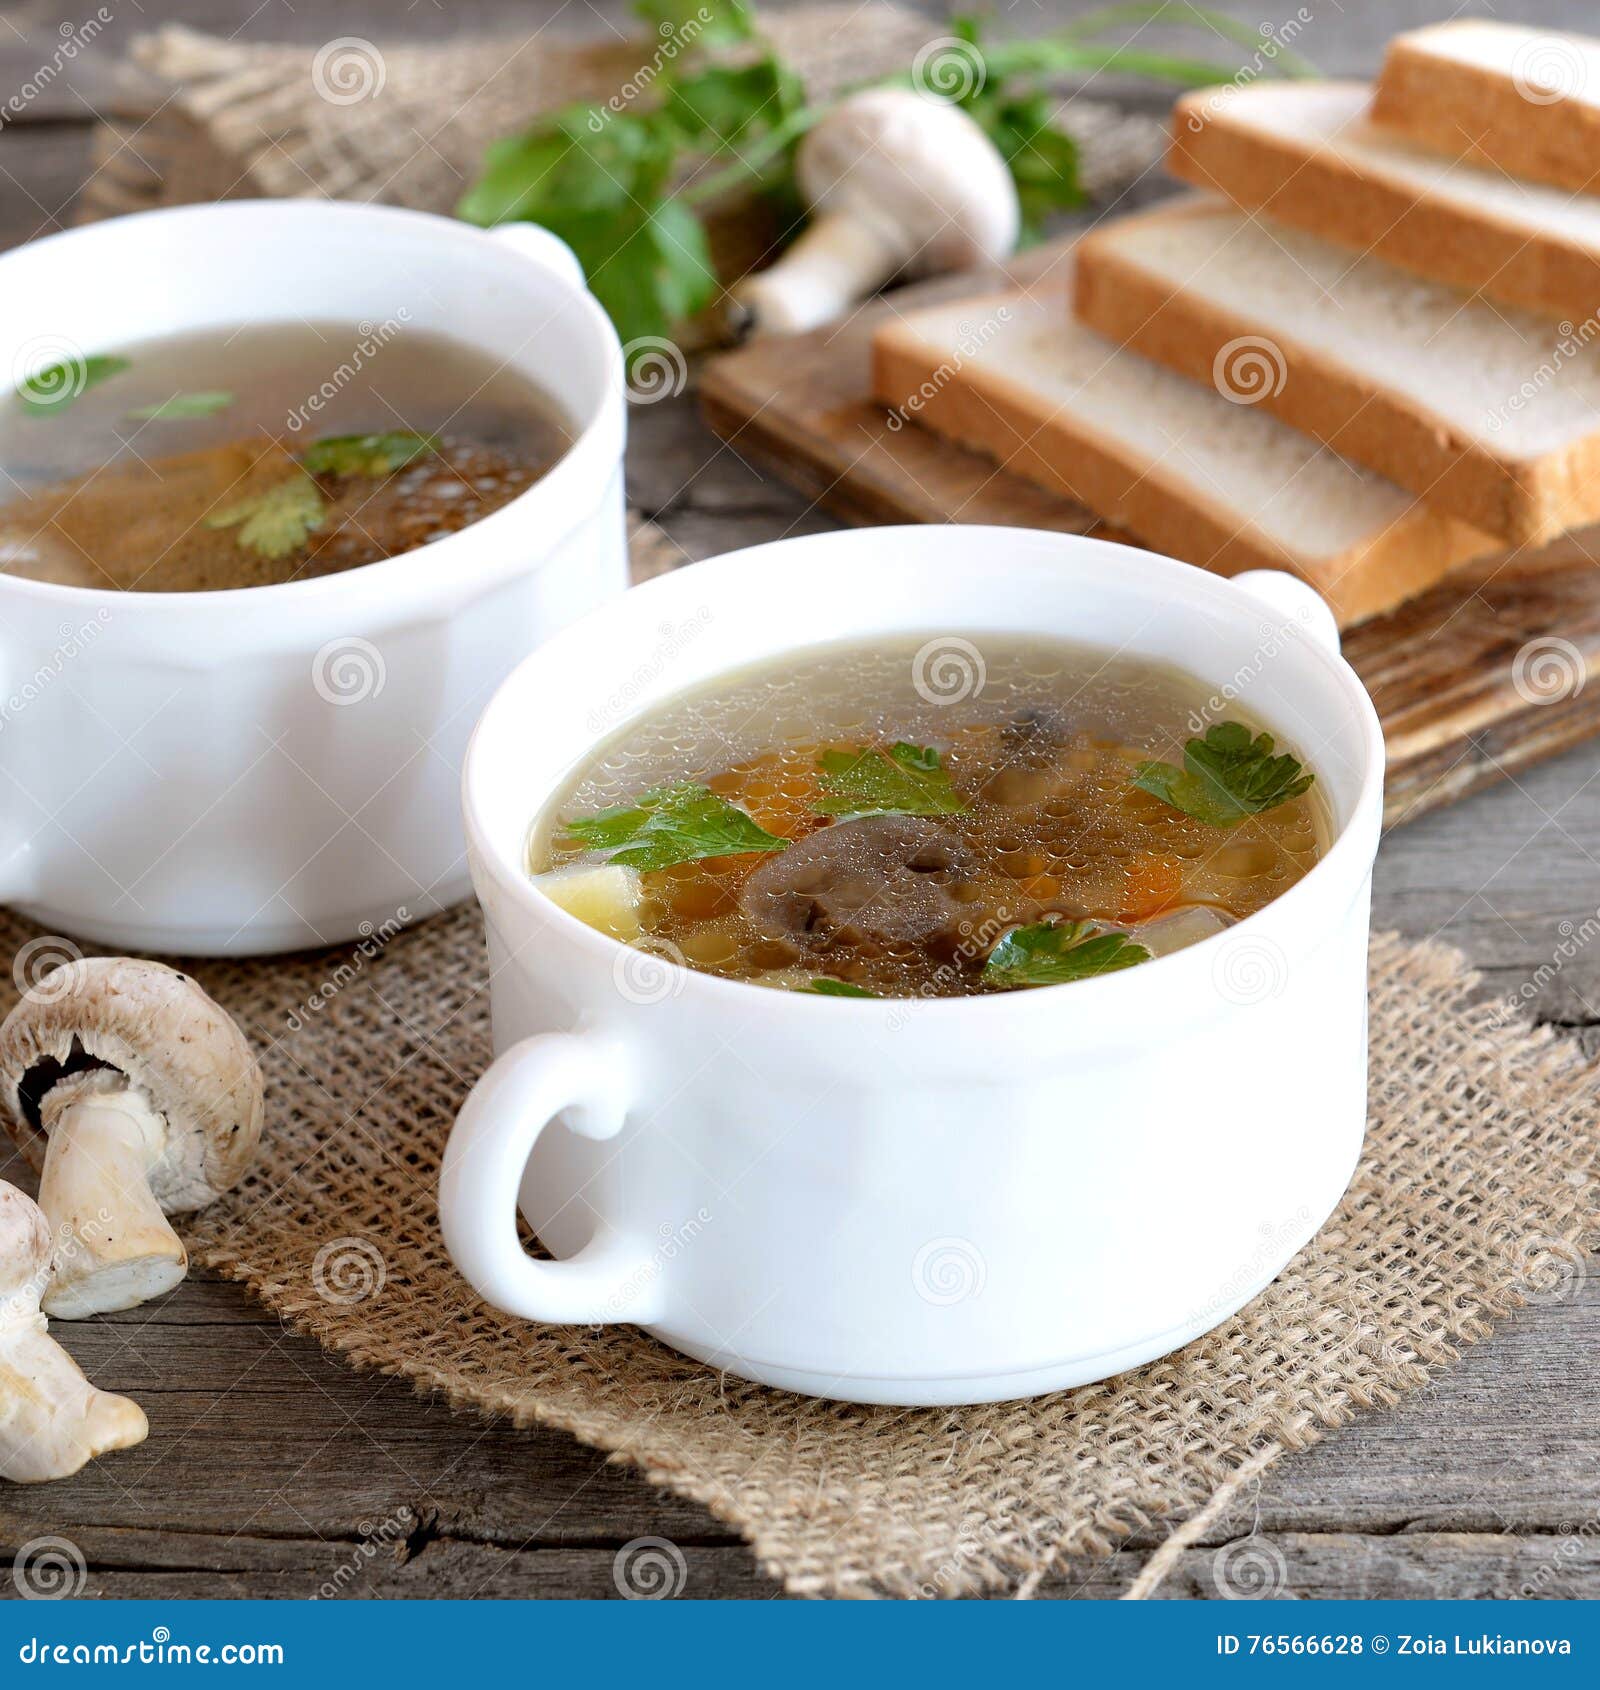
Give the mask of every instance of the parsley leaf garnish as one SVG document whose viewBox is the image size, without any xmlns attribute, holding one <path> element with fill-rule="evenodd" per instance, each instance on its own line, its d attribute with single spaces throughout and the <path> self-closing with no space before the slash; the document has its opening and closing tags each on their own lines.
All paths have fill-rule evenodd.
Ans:
<svg viewBox="0 0 1600 1690">
<path fill-rule="evenodd" d="M 566 824 L 565 837 L 592 850 L 612 851 L 611 862 L 645 871 L 658 870 L 689 861 L 753 851 L 779 851 L 787 848 L 789 841 L 766 832 L 749 815 L 698 783 L 686 782 L 647 791 L 631 804 L 614 807 Z"/>
<path fill-rule="evenodd" d="M 644 115 L 582 105 L 566 107 L 521 135 L 492 145 L 486 154 L 483 173 L 456 207 L 457 215 L 480 226 L 525 219 L 542 224 L 571 246 L 593 291 L 635 360 L 644 355 L 636 341 L 667 338 L 680 322 L 711 303 L 717 285 L 704 226 L 689 205 L 669 192 L 682 141 L 675 122 L 659 111 Z"/>
<path fill-rule="evenodd" d="M 208 416 L 231 405 L 235 396 L 230 392 L 217 390 L 188 393 L 176 393 L 157 403 L 130 410 L 124 414 L 129 420 L 181 420 Z"/>
<path fill-rule="evenodd" d="M 1253 737 L 1244 725 L 1234 722 L 1212 724 L 1203 738 L 1190 738 L 1185 745 L 1183 769 L 1161 761 L 1140 764 L 1133 784 L 1181 811 L 1217 827 L 1233 827 L 1249 815 L 1260 813 L 1305 793 L 1316 778 L 1289 754 L 1274 755 L 1275 741 L 1265 732 Z"/>
<path fill-rule="evenodd" d="M 686 141 L 718 148 L 731 146 L 757 130 L 770 129 L 796 113 L 803 104 L 803 90 L 797 77 L 770 54 L 742 66 L 716 64 L 671 84 L 663 108 L 664 114 Z"/>
<path fill-rule="evenodd" d="M 35 371 L 17 383 L 14 390 L 24 409 L 29 415 L 46 416 L 63 409 L 89 388 L 129 368 L 131 360 L 117 355 L 98 355 L 83 357 L 75 355 Z"/>
<path fill-rule="evenodd" d="M 839 816 L 956 814 L 965 810 L 967 804 L 953 789 L 937 749 L 896 742 L 886 754 L 876 749 L 825 751 L 818 760 L 823 792 L 815 807 L 820 813 Z"/>
<path fill-rule="evenodd" d="M 266 558 L 283 558 L 304 545 L 310 533 L 320 526 L 328 509 L 314 482 L 306 475 L 297 475 L 290 480 L 228 506 L 206 518 L 206 527 L 214 529 L 238 527 L 237 541 L 242 547 Z"/>
<path fill-rule="evenodd" d="M 876 999 L 881 995 L 852 983 L 828 977 L 818 977 L 799 990 L 812 994 L 838 997 Z"/>
<path fill-rule="evenodd" d="M 438 449 L 437 436 L 406 431 L 394 432 L 326 437 L 310 444 L 301 455 L 301 461 L 311 473 L 341 476 L 381 476 L 389 474 Z"/>
<path fill-rule="evenodd" d="M 1005 935 L 989 954 L 983 973 L 987 981 L 1006 988 L 1040 986 L 1066 983 L 1125 969 L 1151 959 L 1149 950 L 1118 931 L 1102 929 L 1087 921 L 1048 922 L 1016 928 Z"/>
</svg>

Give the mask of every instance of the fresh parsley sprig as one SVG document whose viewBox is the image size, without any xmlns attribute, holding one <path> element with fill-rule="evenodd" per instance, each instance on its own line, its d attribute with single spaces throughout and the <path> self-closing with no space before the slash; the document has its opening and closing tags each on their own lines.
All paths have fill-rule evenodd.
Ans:
<svg viewBox="0 0 1600 1690">
<path fill-rule="evenodd" d="M 792 157 L 800 137 L 830 109 L 827 102 L 808 103 L 797 77 L 762 40 L 747 0 L 636 0 L 635 11 L 654 26 L 663 44 L 647 96 L 564 108 L 519 135 L 493 143 L 480 174 L 456 207 L 457 215 L 479 225 L 524 219 L 542 224 L 569 242 L 625 345 L 667 335 L 713 300 L 718 285 L 700 212 L 733 191 L 752 191 L 773 205 L 786 241 L 800 230 Z M 1060 103 L 1040 85 L 1055 77 L 1111 69 L 1193 87 L 1228 81 L 1239 67 L 1095 39 L 1121 24 L 1160 23 L 1195 29 L 1251 47 L 1288 75 L 1310 68 L 1285 47 L 1266 48 L 1248 26 L 1182 0 L 1109 6 L 1049 35 L 1030 40 L 987 42 L 978 19 L 958 19 L 950 26 L 971 52 L 973 69 L 958 100 L 994 140 L 1016 179 L 1028 235 L 1036 234 L 1049 214 L 1082 203 L 1076 146 L 1056 121 Z M 909 83 L 909 70 L 885 82 Z"/>
<path fill-rule="evenodd" d="M 1133 784 L 1179 810 L 1213 826 L 1230 829 L 1250 815 L 1261 813 L 1299 796 L 1311 787 L 1315 778 L 1290 754 L 1275 754 L 1275 741 L 1266 732 L 1252 736 L 1249 729 L 1237 722 L 1222 722 L 1210 726 L 1203 737 L 1186 740 L 1183 768 L 1159 760 L 1140 764 Z"/>
<path fill-rule="evenodd" d="M 998 942 L 985 962 L 984 977 L 987 983 L 1006 989 L 1067 983 L 1125 969 L 1150 960 L 1151 952 L 1119 931 L 1102 929 L 1087 921 L 1047 922 L 1013 929 Z"/>
<path fill-rule="evenodd" d="M 383 433 L 328 436 L 311 443 L 301 455 L 301 463 L 313 474 L 383 477 L 438 449 L 437 436 L 409 431 L 391 431 Z"/>
<path fill-rule="evenodd" d="M 824 815 L 857 817 L 890 814 L 927 815 L 958 814 L 966 809 L 966 802 L 955 792 L 937 749 L 897 742 L 885 753 L 875 748 L 824 751 L 817 760 L 822 792 L 814 808 Z"/>
<path fill-rule="evenodd" d="M 609 861 L 648 872 L 707 857 L 786 850 L 789 840 L 768 833 L 745 812 L 698 783 L 684 782 L 647 791 L 630 804 L 613 807 L 565 824 L 564 839 L 588 849 L 613 853 Z"/>
<path fill-rule="evenodd" d="M 31 416 L 44 417 L 63 410 L 89 388 L 130 368 L 130 359 L 119 355 L 100 355 L 80 356 L 75 354 L 31 373 L 16 383 L 14 391 L 24 411 Z"/>
<path fill-rule="evenodd" d="M 856 984 L 829 977 L 816 977 L 808 985 L 798 988 L 803 992 L 817 995 L 861 999 L 876 999 L 881 995 Z"/>
<path fill-rule="evenodd" d="M 227 408 L 235 401 L 233 393 L 219 389 L 193 392 L 177 392 L 162 401 L 128 410 L 124 415 L 130 420 L 176 421 L 205 417 Z"/>
<path fill-rule="evenodd" d="M 213 529 L 236 527 L 239 546 L 270 559 L 280 559 L 301 548 L 325 519 L 327 507 L 314 481 L 307 474 L 297 473 L 290 479 L 244 498 L 206 517 L 206 527 Z"/>
</svg>

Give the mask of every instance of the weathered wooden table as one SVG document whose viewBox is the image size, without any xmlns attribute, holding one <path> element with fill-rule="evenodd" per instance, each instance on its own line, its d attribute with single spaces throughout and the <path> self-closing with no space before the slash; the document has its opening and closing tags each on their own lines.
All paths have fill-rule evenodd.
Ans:
<svg viewBox="0 0 1600 1690">
<path fill-rule="evenodd" d="M 0 1488 L 0 1553 L 48 1533 L 69 1536 L 89 1561 L 88 1593 L 112 1596 L 309 1596 L 338 1576 L 343 1593 L 367 1596 L 612 1596 L 615 1550 L 639 1535 L 668 1536 L 686 1553 L 689 1596 L 775 1596 L 744 1547 L 700 1509 L 653 1489 L 559 1433 L 523 1433 L 454 1415 L 397 1382 L 349 1372 L 228 1285 L 194 1278 L 167 1301 L 74 1328 L 72 1345 L 97 1383 L 135 1396 L 151 1414 L 149 1443 L 55 1486 Z M 1239 1508 L 1185 1555 L 1158 1594 L 1210 1596 L 1213 1551 L 1255 1527 L 1284 1555 L 1288 1593 L 1304 1596 L 1600 1596 L 1600 1274 L 1564 1301 L 1531 1308 L 1398 1409 L 1370 1412 L 1310 1451 L 1283 1459 Z M 1377 922 L 1453 941 L 1506 993 L 1539 976 L 1534 1012 L 1600 1052 L 1600 956 L 1583 952 L 1551 971 L 1562 922 L 1580 922 L 1600 905 L 1600 744 L 1392 834 L 1378 859 Z M 110 27 L 0 135 L 0 245 L 69 225 L 86 174 L 92 106 L 133 33 L 172 20 L 252 39 L 315 42 L 350 33 L 390 42 L 544 17 L 566 32 L 616 25 L 624 7 L 490 0 L 345 0 L 298 6 L 251 0 L 151 0 Z M 629 460 L 631 498 L 667 535 L 666 558 L 681 561 L 832 523 L 707 434 L 687 400 L 635 410 Z M 1432 0 L 1345 0 L 1296 42 L 1331 73 L 1369 71 L 1388 32 L 1447 10 Z M 82 11 L 61 0 L 38 0 L 0 16 L 0 96 L 24 83 Z M 1160 1536 L 1137 1533 L 1113 1559 L 1066 1564 L 1040 1595 L 1114 1596 L 1135 1576 Z M 1048 0 L 1011 18 L 1034 31 L 1087 5 Z M 1544 0 L 1539 19 L 1581 25 L 1589 6 Z M 1252 23 L 1265 14 L 1258 2 L 1226 7 Z"/>
</svg>

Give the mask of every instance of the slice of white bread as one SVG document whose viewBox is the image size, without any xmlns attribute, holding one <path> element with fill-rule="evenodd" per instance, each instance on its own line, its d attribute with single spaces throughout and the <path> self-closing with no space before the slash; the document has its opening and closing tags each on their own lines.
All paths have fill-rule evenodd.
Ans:
<svg viewBox="0 0 1600 1690">
<path fill-rule="evenodd" d="M 1582 192 L 1600 192 L 1600 41 L 1584 36 L 1482 19 L 1461 19 L 1401 34 L 1390 43 L 1376 88 L 1373 116 L 1384 127 L 1452 157 L 1471 159 L 1517 176 Z"/>
<path fill-rule="evenodd" d="M 1600 201 L 1430 153 L 1370 123 L 1370 87 L 1362 82 L 1275 82 L 1198 91 L 1181 97 L 1175 109 L 1169 167 L 1177 177 L 1359 252 L 1369 252 L 1416 273 L 1559 318 L 1582 321 L 1600 306 Z"/>
<path fill-rule="evenodd" d="M 1283 420 L 1466 522 L 1518 544 L 1537 544 L 1600 516 L 1600 318 L 1567 325 L 1482 301 L 1212 199 L 1188 199 L 1100 226 L 1077 245 L 1075 308 L 1081 322 L 1193 379 L 1247 395 Z"/>
<path fill-rule="evenodd" d="M 872 344 L 874 396 L 906 418 L 994 459 L 1009 471 L 1070 497 L 1159 551 L 1225 574 L 1258 567 L 1287 568 L 1317 586 L 1345 626 L 1427 588 L 1459 561 L 1495 549 L 1490 538 L 1425 507 L 1391 484 L 1357 468 L 1256 408 L 1240 404 L 1103 341 L 1071 320 L 1062 283 L 1048 288 L 924 308 L 880 328 Z"/>
</svg>

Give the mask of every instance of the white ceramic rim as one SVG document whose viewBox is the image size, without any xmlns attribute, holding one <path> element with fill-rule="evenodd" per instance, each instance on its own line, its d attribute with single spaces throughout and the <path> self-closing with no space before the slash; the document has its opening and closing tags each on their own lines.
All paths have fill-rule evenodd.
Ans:
<svg viewBox="0 0 1600 1690">
<path fill-rule="evenodd" d="M 733 994 L 747 1012 L 754 993 L 771 1000 L 774 1013 L 918 1018 L 1050 1014 L 1061 1006 L 1060 992 L 1093 993 L 1104 1009 L 1145 1007 L 1156 985 L 1202 1002 L 1216 948 L 1245 931 L 1266 935 L 1287 952 L 1307 950 L 1305 911 L 1341 878 L 1353 896 L 1370 871 L 1381 830 L 1385 751 L 1378 715 L 1361 681 L 1343 657 L 1312 638 L 1295 647 L 1302 660 L 1320 666 L 1344 692 L 1360 734 L 1364 767 L 1356 800 L 1327 851 L 1299 881 L 1258 911 L 1217 935 L 1130 969 L 1056 986 L 955 998 L 895 997 L 852 999 L 768 987 L 718 976 L 661 958 L 684 978 L 675 993 Z M 578 919 L 536 890 L 523 863 L 489 838 L 478 814 L 476 788 L 493 775 L 480 768 L 485 725 L 525 671 L 559 658 L 563 648 L 590 640 L 616 608 L 603 605 L 540 646 L 496 689 L 474 730 L 464 761 L 461 787 L 465 829 L 472 851 L 505 892 L 601 965 L 626 946 Z M 723 577 L 763 568 L 762 554 L 780 550 L 797 555 L 853 534 L 941 536 L 959 534 L 976 555 L 985 545 L 1002 546 L 1031 531 L 994 526 L 933 525 L 841 531 L 768 542 L 693 564 L 631 589 L 624 599 L 639 607 L 695 589 L 714 603 Z M 1261 602 L 1220 576 L 1142 549 L 1076 535 L 1054 536 L 1099 563 L 1114 563 L 1123 578 L 1144 577 L 1151 590 L 1206 600 L 1231 616 L 1260 615 Z M 602 738 L 612 738 L 643 713 L 636 709 L 611 726 Z M 839 635 L 840 642 L 872 637 L 871 627 L 855 627 Z M 551 794 L 544 792 L 529 811 L 529 826 Z"/>
<path fill-rule="evenodd" d="M 496 546 L 502 530 L 547 506 L 550 544 L 579 524 L 593 509 L 594 498 L 584 499 L 581 489 L 589 484 L 596 498 L 613 468 L 610 441 L 616 437 L 620 452 L 626 402 L 622 348 L 611 322 L 592 294 L 559 278 L 595 332 L 597 350 L 604 362 L 601 403 L 557 464 L 528 489 L 490 515 L 444 539 L 356 568 L 298 581 L 212 591 L 158 592 L 66 585 L 0 573 L 0 591 L 69 608 L 85 599 L 113 597 L 120 615 L 169 615 L 200 605 L 236 614 L 255 604 L 305 605 L 336 596 L 381 601 L 390 609 L 402 598 L 408 610 L 457 597 L 468 578 L 474 591 L 503 577 L 529 572 L 525 546 Z M 469 258 L 492 232 L 429 212 L 343 201 L 243 199 L 208 204 L 154 209 L 61 231 L 0 255 L 0 264 L 69 243 L 109 242 L 125 227 L 161 219 L 176 224 L 258 218 L 264 213 L 306 221 L 363 219 L 387 228 L 413 232 L 426 225 L 432 238 L 455 241 Z M 457 562 L 462 540 L 481 547 L 476 566 L 466 570 Z"/>
</svg>

